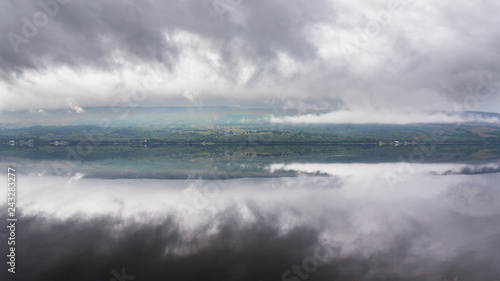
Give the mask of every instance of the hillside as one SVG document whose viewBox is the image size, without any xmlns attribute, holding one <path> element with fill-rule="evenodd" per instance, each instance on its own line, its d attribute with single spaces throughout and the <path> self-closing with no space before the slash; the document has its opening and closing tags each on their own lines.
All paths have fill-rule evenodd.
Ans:
<svg viewBox="0 0 500 281">
<path fill-rule="evenodd" d="M 475 144 L 500 142 L 500 124 L 495 123 L 475 122 L 450 124 L 317 124 L 270 123 L 269 116 L 297 116 L 303 114 L 320 114 L 320 111 L 303 111 L 291 109 L 248 109 L 229 107 L 169 107 L 147 108 L 118 108 L 102 107 L 87 109 L 82 113 L 64 111 L 32 112 L 8 112 L 0 113 L 0 141 L 7 143 L 11 140 L 33 140 L 37 143 L 50 143 L 56 141 L 65 141 L 71 143 L 86 142 L 96 144 L 127 143 L 141 143 L 145 141 L 158 144 L 165 143 L 186 143 L 225 144 L 238 143 L 253 144 L 257 143 L 270 144 L 357 143 L 371 143 L 392 144 L 400 143 L 471 143 Z M 465 112 L 461 115 L 479 115 L 486 118 L 500 118 L 500 114 L 479 112 Z"/>
</svg>

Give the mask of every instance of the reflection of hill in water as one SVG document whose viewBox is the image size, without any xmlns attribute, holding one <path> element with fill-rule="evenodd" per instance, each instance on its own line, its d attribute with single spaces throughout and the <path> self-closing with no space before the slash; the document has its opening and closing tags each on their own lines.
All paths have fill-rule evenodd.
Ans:
<svg viewBox="0 0 500 281">
<path fill-rule="evenodd" d="M 269 171 L 269 165 L 278 163 L 282 164 L 299 163 L 392 163 L 406 161 L 417 163 L 479 163 L 496 162 L 500 160 L 500 148 L 493 146 L 462 146 L 440 145 L 404 146 L 400 147 L 364 145 L 353 146 L 343 145 L 274 145 L 234 146 L 168 145 L 149 147 L 116 145 L 80 147 L 70 146 L 62 147 L 50 146 L 32 147 L 1 147 L 2 162 L 22 165 L 26 172 L 45 172 L 57 174 L 72 174 L 78 172 L 91 177 L 116 178 L 221 178 L 295 176 L 298 172 L 290 171 Z"/>
</svg>

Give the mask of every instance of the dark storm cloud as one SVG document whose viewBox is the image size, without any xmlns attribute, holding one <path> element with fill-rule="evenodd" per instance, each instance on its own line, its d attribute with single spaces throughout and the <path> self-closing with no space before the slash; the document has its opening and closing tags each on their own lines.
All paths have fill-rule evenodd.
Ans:
<svg viewBox="0 0 500 281">
<path fill-rule="evenodd" d="M 486 240 L 476 241 L 475 248 L 469 248 L 455 254 L 445 262 L 436 260 L 432 257 L 414 253 L 414 246 L 427 236 L 426 227 L 415 220 L 411 229 L 392 238 L 388 248 L 368 253 L 360 252 L 347 255 L 339 255 L 343 245 L 332 247 L 320 245 L 318 239 L 321 227 L 313 228 L 302 226 L 293 228 L 285 234 L 281 233 L 272 215 L 260 216 L 258 210 L 253 209 L 258 218 L 255 222 L 244 224 L 234 208 L 228 208 L 218 219 L 217 233 L 209 233 L 215 222 L 210 220 L 196 230 L 196 235 L 185 235 L 173 217 L 155 221 L 144 218 L 143 222 L 130 225 L 120 219 L 108 216 L 92 219 L 87 219 L 75 217 L 64 221 L 51 219 L 43 216 L 25 217 L 18 223 L 16 280 L 112 280 L 114 271 L 125 275 L 132 280 L 329 280 L 453 280 L 455 276 L 462 280 L 496 280 L 500 274 L 497 257 L 490 255 L 500 250 L 500 235 L 494 232 Z M 498 222 L 498 217 L 477 219 L 464 216 L 456 219 L 479 226 Z M 485 245 L 491 248 L 489 252 L 479 251 Z M 2 270 L 1 276 L 9 274 Z"/>
<path fill-rule="evenodd" d="M 42 71 L 56 65 L 64 65 L 74 68 L 88 67 L 105 69 L 119 67 L 113 57 L 117 52 L 121 52 L 130 61 L 138 61 L 152 64 L 157 63 L 171 67 L 179 60 L 178 53 L 180 46 L 175 42 L 169 41 L 168 36 L 180 31 L 186 31 L 207 39 L 220 49 L 227 64 L 239 59 L 226 46 L 236 38 L 242 38 L 246 53 L 242 55 L 263 63 L 274 59 L 279 50 L 299 59 L 307 59 L 315 56 L 315 49 L 304 31 L 304 27 L 322 19 L 317 15 L 331 15 L 331 11 L 324 1 L 314 1 L 305 6 L 298 2 L 281 0 L 267 1 L 237 1 L 233 0 L 179 1 L 87 1 L 73 0 L 57 2 L 53 0 L 37 1 L 3 1 L 0 32 L 4 38 L 0 50 L 0 63 L 4 76 L 23 73 L 27 70 Z M 44 25 L 42 13 L 49 20 Z M 240 23 L 238 17 L 242 17 Z"/>
</svg>

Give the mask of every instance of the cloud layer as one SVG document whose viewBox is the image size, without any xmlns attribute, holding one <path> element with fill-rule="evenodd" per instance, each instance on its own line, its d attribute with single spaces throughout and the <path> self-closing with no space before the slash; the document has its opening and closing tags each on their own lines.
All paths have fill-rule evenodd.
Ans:
<svg viewBox="0 0 500 281">
<path fill-rule="evenodd" d="M 375 123 L 378 124 L 400 124 L 423 123 L 456 123 L 475 122 L 500 123 L 499 117 L 485 117 L 478 115 L 473 115 L 463 116 L 459 114 L 411 112 L 375 111 L 334 111 L 323 114 L 310 114 L 295 116 L 291 116 L 281 117 L 271 116 L 270 121 L 274 123 L 312 124 L 342 124 L 346 123 L 359 124 Z"/>
<path fill-rule="evenodd" d="M 451 110 L 459 109 L 497 111 L 500 100 L 497 89 L 500 81 L 498 46 L 500 37 L 493 27 L 498 26 L 500 5 L 495 1 L 467 2 L 446 1 L 437 3 L 433 1 L 320 1 L 308 2 L 276 0 L 268 1 L 220 0 L 190 1 L 101 1 L 97 3 L 79 0 L 44 0 L 21 2 L 5 1 L 1 3 L 0 32 L 4 39 L 0 47 L 0 110 L 66 107 L 70 99 L 74 106 L 126 105 L 131 100 L 140 106 L 156 105 L 223 104 L 246 106 L 280 106 L 355 110 L 404 109 L 423 110 L 428 109 Z"/>
</svg>

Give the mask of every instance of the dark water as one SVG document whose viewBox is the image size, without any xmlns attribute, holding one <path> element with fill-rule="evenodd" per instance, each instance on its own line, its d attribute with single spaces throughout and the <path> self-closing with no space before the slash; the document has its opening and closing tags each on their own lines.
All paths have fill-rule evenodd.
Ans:
<svg viewBox="0 0 500 281">
<path fill-rule="evenodd" d="M 90 149 L 61 147 L 2 150 L 2 166 L 16 166 L 18 181 L 17 280 L 127 280 L 448 280 L 500 280 L 500 161 L 496 147 L 378 147 L 374 146 L 216 147 L 168 146 L 164 147 L 94 147 Z M 5 240 L 0 235 L 2 254 L 7 252 Z M 7 218 L 5 211 L 1 213 L 2 222 Z M 6 266 L 0 275 L 7 275 Z M 6 182 L 6 171 L 1 180 Z"/>
</svg>

